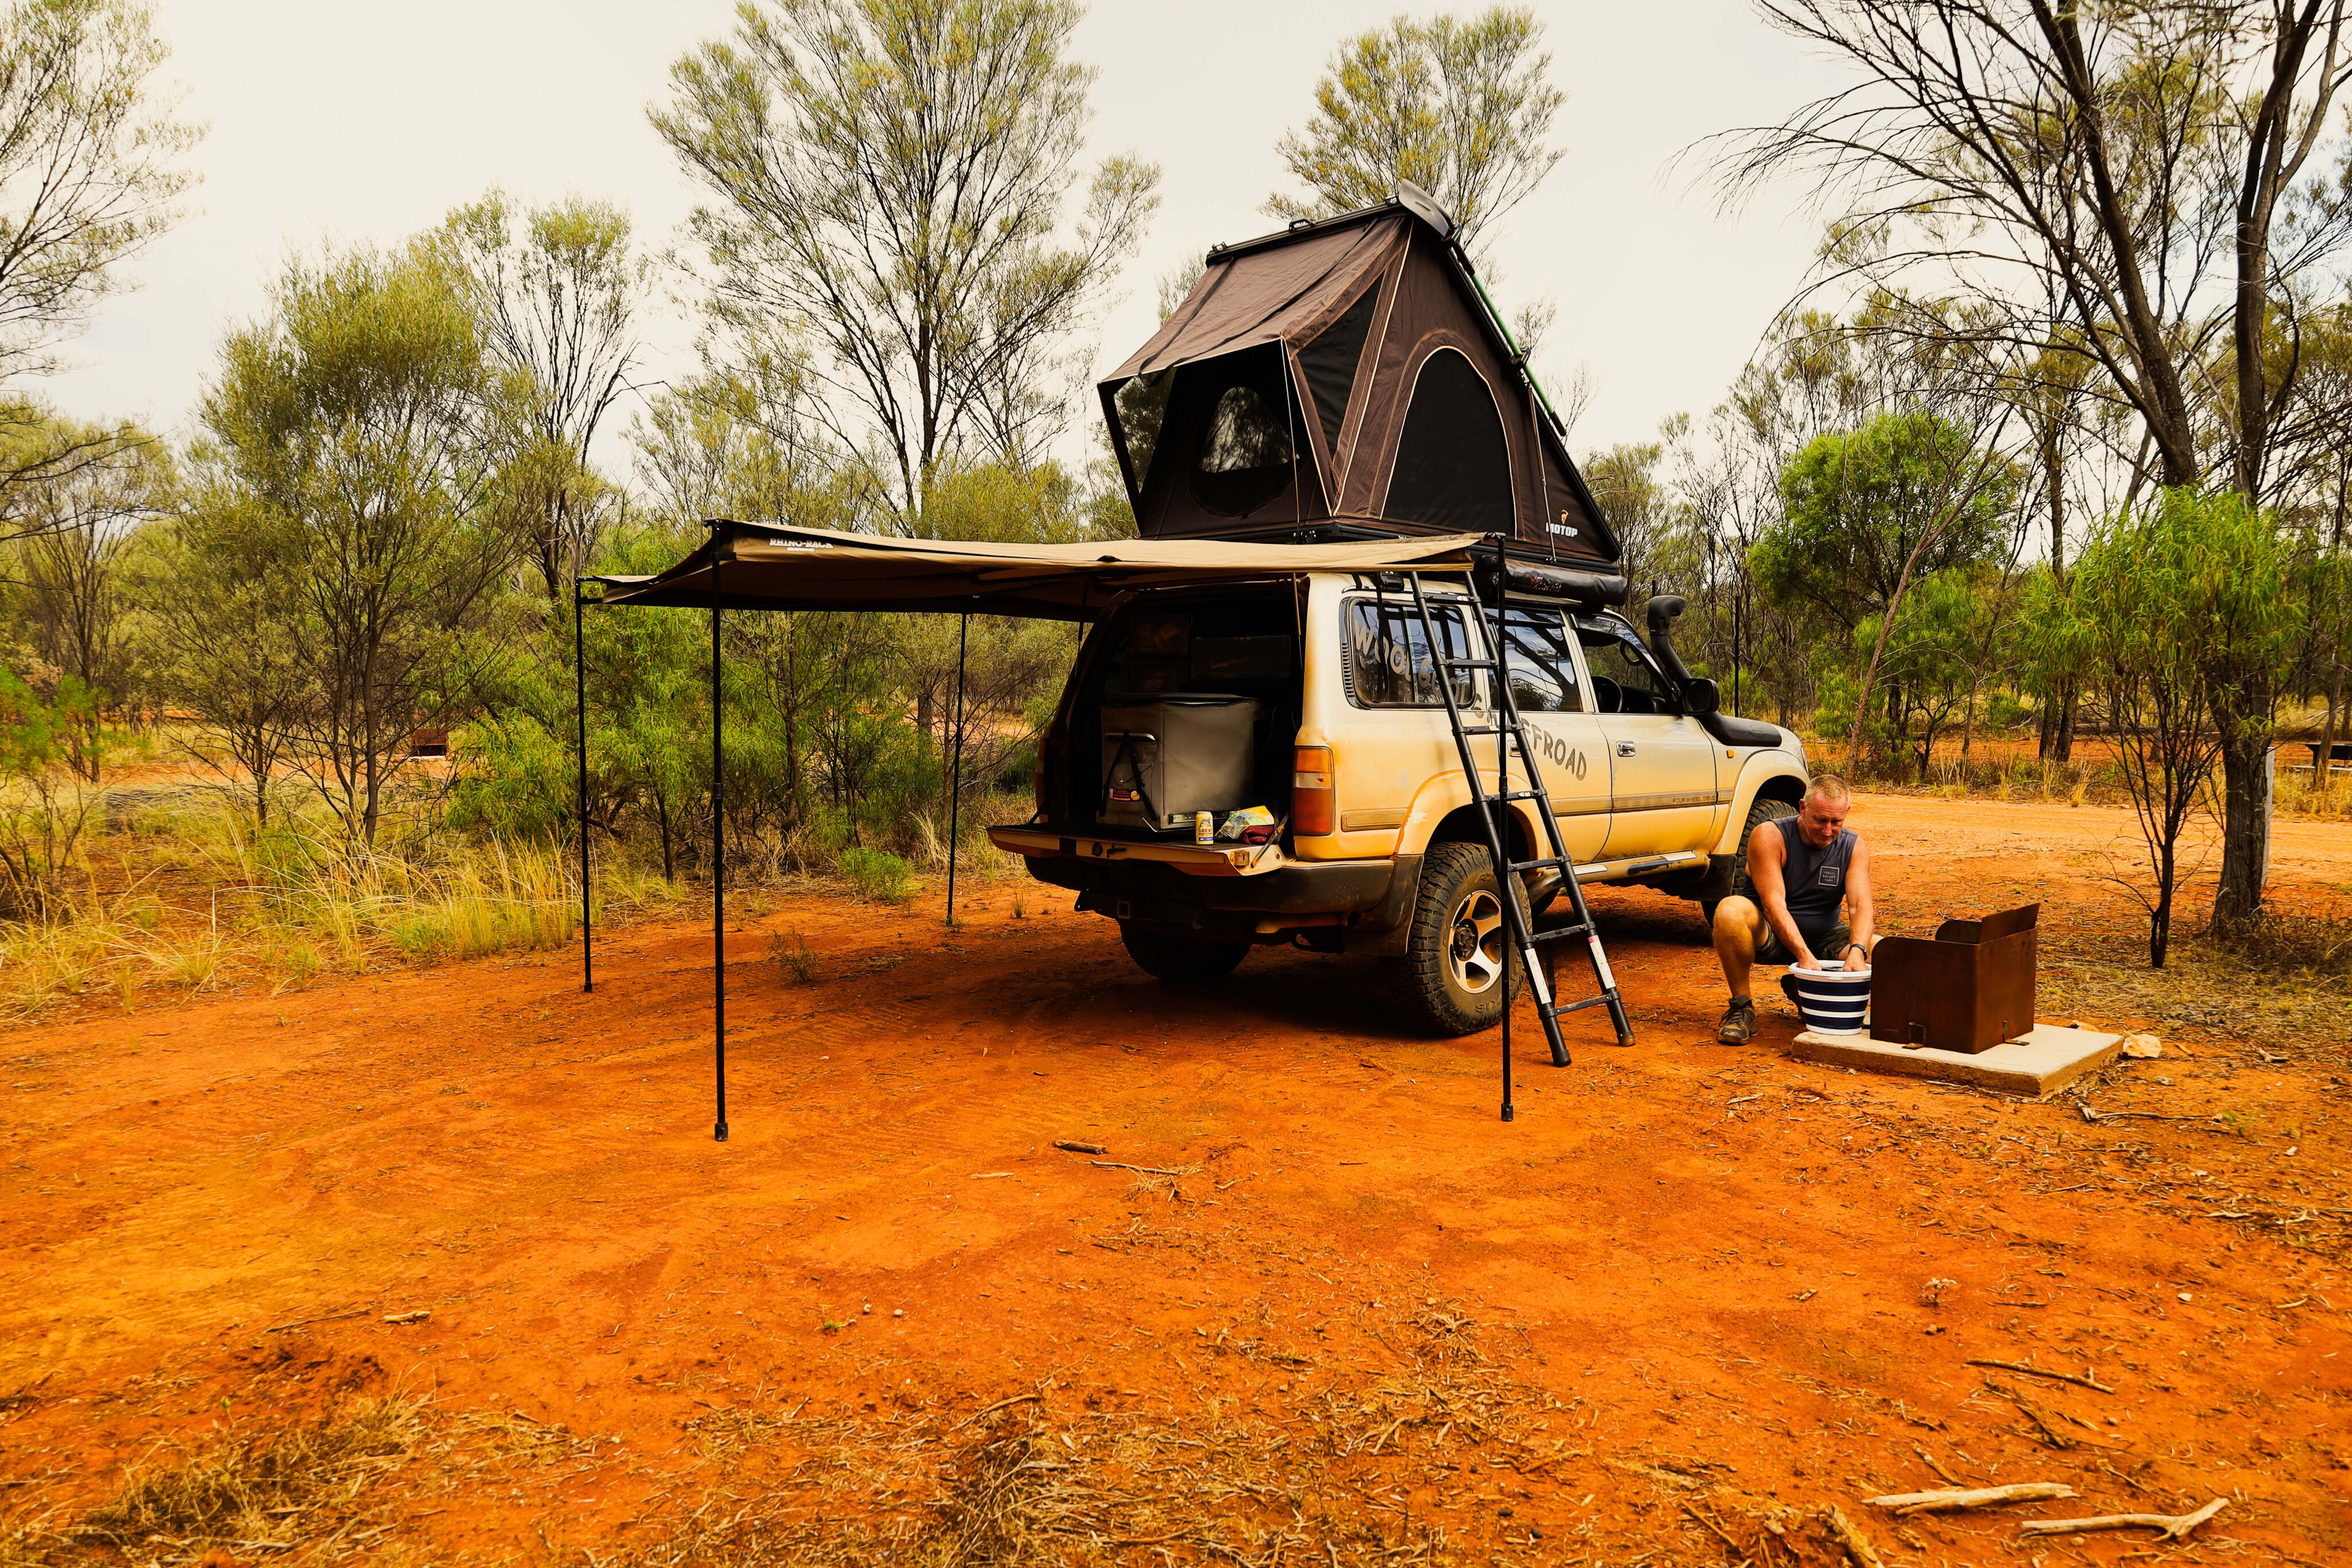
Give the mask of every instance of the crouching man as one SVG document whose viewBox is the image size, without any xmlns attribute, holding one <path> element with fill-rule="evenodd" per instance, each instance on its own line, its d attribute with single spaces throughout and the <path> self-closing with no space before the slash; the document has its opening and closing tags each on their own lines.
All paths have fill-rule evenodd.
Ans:
<svg viewBox="0 0 2352 1568">
<path fill-rule="evenodd" d="M 1752 967 L 1759 963 L 1818 970 L 1825 960 L 1842 960 L 1853 967 L 1866 965 L 1875 942 L 1867 846 L 1844 825 L 1852 803 L 1848 785 L 1832 773 L 1814 778 L 1797 815 L 1759 823 L 1746 849 L 1749 893 L 1723 899 L 1713 915 L 1712 936 L 1731 994 L 1717 1036 L 1724 1044 L 1745 1044 L 1755 1033 L 1757 1015 L 1750 988 Z"/>
</svg>

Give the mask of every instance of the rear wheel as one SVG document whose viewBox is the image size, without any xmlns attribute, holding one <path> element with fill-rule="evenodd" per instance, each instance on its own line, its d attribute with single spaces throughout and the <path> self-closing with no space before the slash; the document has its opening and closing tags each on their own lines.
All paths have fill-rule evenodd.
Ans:
<svg viewBox="0 0 2352 1568">
<path fill-rule="evenodd" d="M 1449 1037 L 1478 1032 L 1500 1021 L 1505 964 L 1511 967 L 1515 992 L 1524 979 L 1523 967 L 1510 947 L 1503 895 L 1484 847 L 1460 843 L 1433 845 L 1424 858 L 1418 896 L 1405 955 L 1389 961 L 1399 1005 L 1434 1033 Z"/>
<path fill-rule="evenodd" d="M 1222 979 L 1234 971 L 1249 953 L 1250 944 L 1198 941 L 1144 927 L 1129 922 L 1120 922 L 1121 938 L 1133 961 L 1145 972 L 1169 984 L 1197 985 Z"/>
<path fill-rule="evenodd" d="M 1753 802 L 1734 852 L 1734 866 L 1727 895 L 1754 899 L 1754 888 L 1748 874 L 1747 855 L 1748 843 L 1756 829 L 1763 823 L 1797 815 L 1797 809 L 1784 800 L 1759 798 Z M 1702 910 L 1710 930 L 1719 900 L 1702 900 Z"/>
</svg>

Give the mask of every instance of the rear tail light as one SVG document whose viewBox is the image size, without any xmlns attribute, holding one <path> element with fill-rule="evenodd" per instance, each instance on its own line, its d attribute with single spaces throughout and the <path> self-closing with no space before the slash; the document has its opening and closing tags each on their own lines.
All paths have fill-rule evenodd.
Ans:
<svg viewBox="0 0 2352 1568">
<path fill-rule="evenodd" d="M 1336 793 L 1332 754 L 1329 747 L 1297 747 L 1291 814 L 1295 832 L 1310 837 L 1333 833 L 1336 822 Z"/>
</svg>

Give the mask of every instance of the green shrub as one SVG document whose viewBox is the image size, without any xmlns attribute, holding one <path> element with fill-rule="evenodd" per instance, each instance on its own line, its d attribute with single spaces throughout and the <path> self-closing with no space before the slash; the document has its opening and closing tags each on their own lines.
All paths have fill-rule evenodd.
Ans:
<svg viewBox="0 0 2352 1568">
<path fill-rule="evenodd" d="M 855 847 L 842 852 L 839 862 L 843 874 L 847 877 L 861 899 L 900 904 L 910 900 L 914 893 L 914 872 L 908 862 L 896 855 L 871 848 Z"/>
</svg>

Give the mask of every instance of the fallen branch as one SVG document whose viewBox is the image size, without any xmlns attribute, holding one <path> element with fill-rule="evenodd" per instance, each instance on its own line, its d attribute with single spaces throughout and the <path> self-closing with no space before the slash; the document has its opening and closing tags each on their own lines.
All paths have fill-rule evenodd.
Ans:
<svg viewBox="0 0 2352 1568">
<path fill-rule="evenodd" d="M 430 1309 L 415 1309 L 383 1316 L 383 1321 L 389 1324 L 403 1324 L 430 1320 Z"/>
<path fill-rule="evenodd" d="M 2001 1369 L 2056 1380 L 2106 1393 L 2115 1393 L 2116 1389 L 2086 1376 L 2080 1376 L 2029 1364 L 1971 1357 L 1965 1363 L 1969 1365 Z"/>
<path fill-rule="evenodd" d="M 1824 1519 L 1831 1535 L 1841 1545 L 1858 1568 L 1884 1568 L 1884 1564 L 1868 1541 L 1834 1505 L 1826 1510 Z"/>
<path fill-rule="evenodd" d="M 2030 1482 L 1976 1489 L 1936 1490 L 1881 1496 L 1864 1500 L 1869 1506 L 1886 1509 L 1902 1517 L 1916 1513 L 1951 1511 L 2017 1501 L 2067 1499 L 2077 1495 L 2071 1487 L 2057 1482 Z"/>
<path fill-rule="evenodd" d="M 1125 1169 L 1145 1174 L 1176 1176 L 1193 1173 L 1198 1167 L 1160 1168 L 1157 1167 L 1147 1167 L 1130 1164 L 1100 1160 L 1091 1160 L 1090 1165 L 1098 1168 L 1109 1168 Z"/>
<path fill-rule="evenodd" d="M 1055 1140 L 1052 1145 L 1059 1150 L 1092 1155 L 1103 1155 L 1108 1152 L 1106 1145 L 1076 1140 Z"/>
<path fill-rule="evenodd" d="M 2130 1528 L 2150 1528 L 2159 1530 L 2162 1540 L 2179 1541 L 2225 1508 L 2228 1499 L 2216 1498 L 2192 1513 L 2178 1515 L 2143 1513 L 2113 1515 L 2071 1520 L 2025 1521 L 2020 1528 L 2027 1536 L 2087 1532 Z"/>
</svg>

